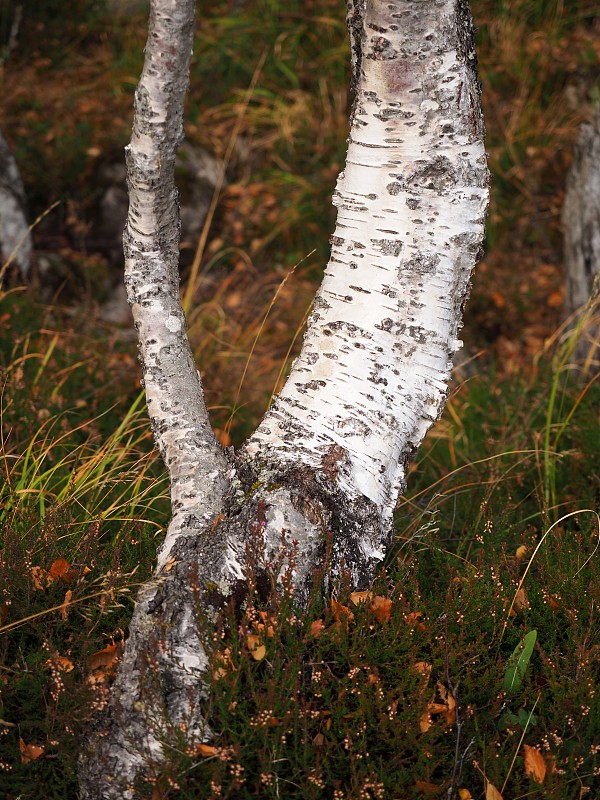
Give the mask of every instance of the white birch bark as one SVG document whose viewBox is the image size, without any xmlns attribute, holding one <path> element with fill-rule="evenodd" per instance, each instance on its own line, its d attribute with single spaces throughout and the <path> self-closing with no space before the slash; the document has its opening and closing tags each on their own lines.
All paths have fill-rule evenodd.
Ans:
<svg viewBox="0 0 600 800">
<path fill-rule="evenodd" d="M 382 525 L 365 529 L 354 547 L 366 557 L 356 567 L 363 576 L 367 562 L 382 560 L 398 494 L 405 488 L 406 464 L 443 408 L 454 354 L 461 345 L 458 334 L 472 270 L 481 247 L 488 196 L 488 177 L 469 11 L 466 3 L 455 0 L 408 1 L 348 3 L 353 57 L 363 59 L 355 71 L 358 83 L 345 170 L 340 175 L 333 201 L 339 211 L 329 264 L 315 303 L 302 350 L 283 389 L 244 451 L 269 469 L 300 462 L 313 469 L 320 484 L 331 484 L 347 499 L 350 518 L 368 502 Z"/>
<path fill-rule="evenodd" d="M 566 285 L 565 312 L 573 318 L 573 325 L 581 324 L 580 339 L 576 346 L 575 357 L 584 367 L 592 363 L 600 347 L 600 321 L 598 317 L 600 309 L 600 111 L 600 102 L 590 123 L 582 126 L 575 146 L 573 161 L 567 180 L 567 189 L 562 214 L 564 234 L 564 248 Z"/>
<path fill-rule="evenodd" d="M 150 418 L 172 482 L 173 517 L 159 558 L 156 578 L 141 592 L 110 704 L 98 721 L 81 760 L 82 800 L 136 798 L 135 781 L 162 768 L 174 730 L 190 744 L 211 736 L 202 718 L 206 658 L 196 618 L 198 606 L 214 617 L 226 603 L 242 603 L 246 589 L 246 556 L 253 549 L 258 573 L 293 571 L 297 603 L 305 603 L 315 567 L 326 566 L 330 585 L 346 574 L 358 589 L 369 583 L 390 541 L 393 508 L 405 481 L 406 464 L 442 408 L 470 276 L 481 245 L 487 200 L 487 174 L 470 13 L 464 0 L 351 0 L 348 6 L 356 94 L 346 166 L 335 193 L 338 216 L 331 257 L 299 357 L 282 392 L 235 462 L 226 459 L 212 435 L 178 297 L 176 193 L 173 184 L 174 156 L 181 137 L 181 119 L 191 44 L 194 0 L 153 0 L 144 72 L 136 95 L 136 115 L 128 159 L 131 205 L 125 237 L 127 288 L 138 332 Z"/>
<path fill-rule="evenodd" d="M 23 278 L 30 273 L 32 250 L 32 242 L 25 210 L 26 203 L 25 192 L 17 165 L 3 136 L 0 133 L 0 281 L 6 267 L 13 263 L 18 267 Z"/>
</svg>

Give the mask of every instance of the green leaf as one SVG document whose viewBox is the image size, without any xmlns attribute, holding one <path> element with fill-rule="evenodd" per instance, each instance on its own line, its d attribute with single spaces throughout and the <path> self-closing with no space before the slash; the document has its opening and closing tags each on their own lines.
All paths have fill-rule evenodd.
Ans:
<svg viewBox="0 0 600 800">
<path fill-rule="evenodd" d="M 503 687 L 506 692 L 513 693 L 518 691 L 522 685 L 523 679 L 533 651 L 537 636 L 537 630 L 532 630 L 526 634 L 516 647 L 508 662 L 503 682 Z"/>
</svg>

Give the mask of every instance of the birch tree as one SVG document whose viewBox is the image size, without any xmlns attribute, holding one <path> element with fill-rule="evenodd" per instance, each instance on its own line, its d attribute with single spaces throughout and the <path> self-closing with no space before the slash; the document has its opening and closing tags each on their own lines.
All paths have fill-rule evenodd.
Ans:
<svg viewBox="0 0 600 800">
<path fill-rule="evenodd" d="M 213 619 L 226 604 L 241 604 L 247 592 L 248 547 L 259 535 L 261 550 L 252 569 L 273 568 L 292 576 L 295 603 L 305 605 L 316 569 L 325 568 L 325 592 L 344 578 L 357 590 L 369 585 L 392 540 L 392 512 L 406 482 L 407 464 L 443 408 L 471 273 L 481 249 L 488 198 L 488 179 L 470 11 L 466 0 L 348 0 L 354 98 L 346 162 L 333 197 L 338 213 L 329 263 L 315 301 L 302 348 L 283 389 L 252 436 L 235 456 L 222 450 L 212 432 L 179 298 L 177 193 L 173 178 L 175 154 L 182 138 L 183 108 L 193 36 L 194 0 L 153 0 L 143 73 L 136 93 L 133 132 L 127 151 L 130 209 L 125 235 L 126 285 L 138 335 L 149 417 L 171 481 L 172 518 L 159 553 L 155 577 L 140 592 L 110 702 L 97 721 L 81 761 L 82 798 L 135 798 L 135 782 L 161 770 L 174 731 L 192 745 L 212 736 L 202 716 L 208 658 L 196 611 Z"/>
</svg>

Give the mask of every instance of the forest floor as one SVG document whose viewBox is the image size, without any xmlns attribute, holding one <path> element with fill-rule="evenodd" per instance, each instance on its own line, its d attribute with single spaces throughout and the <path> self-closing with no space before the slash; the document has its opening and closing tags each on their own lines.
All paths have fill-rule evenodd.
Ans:
<svg viewBox="0 0 600 800">
<path fill-rule="evenodd" d="M 563 324 L 564 278 L 560 218 L 566 176 L 577 131 L 600 95 L 600 20 L 592 0 L 473 0 L 492 186 L 485 257 L 477 269 L 465 319 L 463 349 L 446 411 L 417 456 L 396 517 L 397 544 L 371 593 L 319 597 L 300 620 L 282 600 L 248 607 L 244 620 L 212 635 L 212 694 L 206 710 L 216 738 L 190 751 L 176 737 L 165 743 L 173 759 L 140 794 L 148 798 L 287 798 L 347 800 L 390 798 L 580 799 L 600 797 L 600 392 L 596 357 L 583 370 L 573 356 L 584 329 L 569 332 Z M 123 272 L 94 226 L 109 170 L 119 163 L 130 132 L 133 93 L 141 67 L 146 25 L 144 12 L 111 17 L 101 3 L 75 2 L 67 20 L 58 0 L 26 5 L 14 48 L 7 47 L 18 3 L 10 0 L 0 15 L 0 126 L 22 170 L 32 221 L 37 264 L 26 284 L 8 271 L 0 296 L 0 793 L 9 800 L 75 800 L 78 745 L 90 719 L 105 701 L 123 645 L 137 588 L 148 575 L 169 515 L 168 486 L 148 429 L 129 321 L 109 322 L 103 312 Z M 183 296 L 188 306 L 192 347 L 205 380 L 212 419 L 222 443 L 238 445 L 256 427 L 300 342 L 302 325 L 324 266 L 334 218 L 329 200 L 344 157 L 348 110 L 348 52 L 341 0 L 215 0 L 199 17 L 186 120 L 186 140 L 227 163 L 224 180 L 203 238 L 182 242 Z"/>
</svg>

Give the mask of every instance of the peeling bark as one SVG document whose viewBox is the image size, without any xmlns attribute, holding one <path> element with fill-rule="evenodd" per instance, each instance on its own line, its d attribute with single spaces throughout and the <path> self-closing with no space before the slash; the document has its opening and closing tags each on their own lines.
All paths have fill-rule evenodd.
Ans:
<svg viewBox="0 0 600 800">
<path fill-rule="evenodd" d="M 135 782 L 161 770 L 175 731 L 190 746 L 211 736 L 202 715 L 207 657 L 197 613 L 214 620 L 225 605 L 239 606 L 246 594 L 249 570 L 276 583 L 291 575 L 296 603 L 306 604 L 316 569 L 323 567 L 328 588 L 347 576 L 355 589 L 368 585 L 390 542 L 392 511 L 405 482 L 406 464 L 443 407 L 471 272 L 481 247 L 487 200 L 487 173 L 470 14 L 464 0 L 348 0 L 348 13 L 356 91 L 346 166 L 339 179 L 334 201 L 339 210 L 329 266 L 317 297 L 302 349 L 284 389 L 238 456 L 225 456 L 212 434 L 179 303 L 177 198 L 173 177 L 192 40 L 193 0 L 153 0 L 144 71 L 136 95 L 136 116 L 127 156 L 131 208 L 125 234 L 126 284 L 138 334 L 149 413 L 155 436 L 171 478 L 173 517 L 159 555 L 156 577 L 141 591 L 110 703 L 97 720 L 81 762 L 82 800 L 136 798 Z"/>
</svg>

